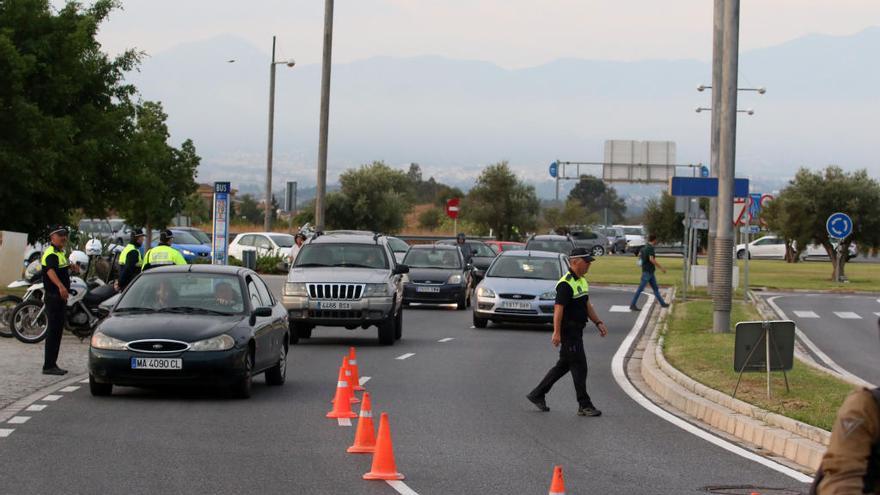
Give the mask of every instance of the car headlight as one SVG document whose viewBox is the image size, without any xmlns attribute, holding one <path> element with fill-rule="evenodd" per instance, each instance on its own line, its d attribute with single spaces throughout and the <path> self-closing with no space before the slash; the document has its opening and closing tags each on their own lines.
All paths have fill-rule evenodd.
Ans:
<svg viewBox="0 0 880 495">
<path fill-rule="evenodd" d="M 223 334 L 221 335 L 192 343 L 189 350 L 192 351 L 224 351 L 233 348 L 235 343 L 234 339 L 228 335 Z"/>
<path fill-rule="evenodd" d="M 306 284 L 301 282 L 286 282 L 284 285 L 283 294 L 287 296 L 304 297 L 308 296 Z"/>
<path fill-rule="evenodd" d="M 182 249 L 181 251 L 183 255 L 190 256 L 194 256 L 195 254 L 194 252 L 187 249 Z"/>
<path fill-rule="evenodd" d="M 126 342 L 109 336 L 97 330 L 91 337 L 91 347 L 98 349 L 109 350 L 126 350 Z"/>
<path fill-rule="evenodd" d="M 494 291 L 488 288 L 482 286 L 478 288 L 477 293 L 478 297 L 492 298 L 496 297 L 496 295 Z"/>
<path fill-rule="evenodd" d="M 556 292 L 557 291 L 553 290 L 544 293 L 539 296 L 540 300 L 555 300 L 556 298 Z"/>
<path fill-rule="evenodd" d="M 453 274 L 448 278 L 447 283 L 450 284 L 460 284 L 462 281 L 462 275 L 460 274 Z"/>
<path fill-rule="evenodd" d="M 377 284 L 366 284 L 364 296 L 367 297 L 387 297 L 389 294 L 389 289 L 387 284 L 383 283 Z"/>
</svg>

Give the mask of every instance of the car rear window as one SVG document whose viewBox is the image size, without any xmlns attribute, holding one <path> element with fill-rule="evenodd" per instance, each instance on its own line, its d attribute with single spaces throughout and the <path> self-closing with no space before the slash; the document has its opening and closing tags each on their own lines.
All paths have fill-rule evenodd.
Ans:
<svg viewBox="0 0 880 495">
<path fill-rule="evenodd" d="M 457 269 L 461 268 L 461 264 L 458 253 L 454 250 L 450 249 L 435 249 L 415 248 L 409 250 L 403 261 L 404 264 L 412 268 L 427 268 L 450 269 Z"/>
<path fill-rule="evenodd" d="M 572 249 L 572 245 L 569 241 L 561 240 L 531 240 L 526 246 L 526 250 L 541 251 L 556 252 L 568 255 Z"/>
</svg>

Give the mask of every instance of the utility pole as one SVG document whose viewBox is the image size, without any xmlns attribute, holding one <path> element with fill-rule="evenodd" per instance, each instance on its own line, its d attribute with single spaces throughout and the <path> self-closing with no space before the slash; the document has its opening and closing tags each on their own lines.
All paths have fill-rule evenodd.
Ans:
<svg viewBox="0 0 880 495">
<path fill-rule="evenodd" d="M 713 109 L 721 109 L 721 99 L 723 44 L 723 26 L 724 0 L 714 0 L 713 25 L 712 102 L 710 142 L 710 177 L 718 177 L 719 161 L 720 120 L 721 112 Z M 717 197 L 711 197 L 709 204 L 709 213 L 707 279 L 707 285 L 710 296 L 713 292 L 715 242 L 717 232 L 718 212 L 718 204 Z"/>
<path fill-rule="evenodd" d="M 277 37 L 273 36 L 272 45 L 272 59 L 270 65 L 269 112 L 267 154 L 267 163 L 265 193 L 264 226 L 264 231 L 271 231 L 272 186 L 273 141 L 274 137 L 274 117 L 276 62 L 275 58 L 276 38 Z"/>
<path fill-rule="evenodd" d="M 738 82 L 738 49 L 740 6 L 740 0 L 725 0 L 723 19 L 723 62 L 722 83 L 720 88 L 713 88 L 713 97 L 715 92 L 721 93 L 720 131 L 719 150 L 717 223 L 715 248 L 713 300 L 714 304 L 713 331 L 717 333 L 729 332 L 732 301 L 733 235 L 732 217 L 735 169 L 735 158 Z"/>
<path fill-rule="evenodd" d="M 321 91 L 319 140 L 316 191 L 315 216 L 316 230 L 320 231 L 324 229 L 325 223 L 325 204 L 327 165 L 328 143 L 329 109 L 331 67 L 333 18 L 334 0 L 325 0 L 324 30 L 322 72 Z"/>
</svg>

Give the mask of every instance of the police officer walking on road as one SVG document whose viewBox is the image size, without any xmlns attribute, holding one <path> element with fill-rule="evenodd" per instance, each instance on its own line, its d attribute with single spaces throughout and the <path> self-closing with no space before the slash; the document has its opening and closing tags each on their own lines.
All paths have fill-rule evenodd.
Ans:
<svg viewBox="0 0 880 495">
<path fill-rule="evenodd" d="M 850 394 L 839 409 L 828 448 L 822 459 L 819 471 L 810 493 L 821 495 L 848 495 L 867 494 L 880 495 L 880 388 L 870 389 L 864 388 Z"/>
<path fill-rule="evenodd" d="M 142 229 L 135 229 L 131 231 L 130 241 L 125 247 L 120 254 L 118 260 L 120 267 L 119 277 L 115 287 L 119 291 L 123 291 L 136 275 L 140 273 L 142 265 L 142 257 L 140 249 L 144 241 L 145 235 Z"/>
<path fill-rule="evenodd" d="M 42 281 L 44 285 L 44 306 L 47 322 L 47 327 L 44 351 L 44 361 L 42 373 L 48 375 L 65 375 L 67 371 L 57 366 L 57 359 L 59 354 L 65 319 L 66 303 L 69 296 L 68 292 L 70 288 L 69 262 L 64 251 L 68 237 L 68 229 L 63 226 L 56 226 L 49 234 L 50 244 L 43 253 L 41 258 L 42 272 Z"/>
<path fill-rule="evenodd" d="M 589 299 L 589 285 L 585 277 L 594 259 L 585 248 L 577 248 L 571 251 L 570 260 L 570 270 L 559 281 L 556 287 L 556 296 L 554 308 L 552 344 L 560 349 L 558 362 L 549 371 L 537 387 L 526 398 L 542 411 L 550 411 L 544 399 L 555 383 L 566 374 L 570 372 L 572 376 L 579 406 L 577 414 L 581 416 L 600 416 L 601 412 L 593 404 L 586 390 L 587 363 L 583 341 L 583 331 L 589 320 L 595 323 L 602 337 L 607 336 L 607 327 L 599 318 Z"/>
<path fill-rule="evenodd" d="M 173 240 L 173 234 L 171 230 L 165 229 L 160 232 L 160 238 L 158 246 L 149 249 L 144 257 L 143 271 L 159 266 L 176 265 L 186 265 L 187 263 L 185 259 L 179 251 L 171 247 Z"/>
</svg>

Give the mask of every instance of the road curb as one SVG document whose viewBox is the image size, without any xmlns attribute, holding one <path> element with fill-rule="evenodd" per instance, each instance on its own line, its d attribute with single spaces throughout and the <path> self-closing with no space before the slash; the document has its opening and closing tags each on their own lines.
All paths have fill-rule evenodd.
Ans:
<svg viewBox="0 0 880 495">
<path fill-rule="evenodd" d="M 641 369 L 642 377 L 653 392 L 677 409 L 704 424 L 794 463 L 808 471 L 816 472 L 831 436 L 829 432 L 751 405 L 694 381 L 668 363 L 662 353 L 663 338 L 666 328 L 666 318 L 642 337 L 646 342 Z"/>
<path fill-rule="evenodd" d="M 0 423 L 4 423 L 9 419 L 16 415 L 35 402 L 41 399 L 47 395 L 52 394 L 68 386 L 76 384 L 89 377 L 88 373 L 84 373 L 54 383 L 29 394 L 0 410 Z"/>
</svg>

